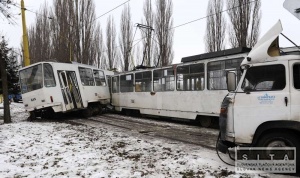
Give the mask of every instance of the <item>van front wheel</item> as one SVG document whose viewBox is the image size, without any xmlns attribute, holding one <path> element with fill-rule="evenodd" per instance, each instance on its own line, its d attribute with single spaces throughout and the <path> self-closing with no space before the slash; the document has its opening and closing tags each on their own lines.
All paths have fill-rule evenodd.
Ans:
<svg viewBox="0 0 300 178">
<path fill-rule="evenodd" d="M 257 144 L 257 146 L 262 147 L 297 147 L 297 149 L 300 145 L 299 141 L 297 140 L 295 135 L 289 133 L 285 133 L 279 132 L 281 133 L 275 132 L 277 133 L 269 133 L 262 136 L 259 140 Z"/>
<path fill-rule="evenodd" d="M 296 165 L 300 165 L 300 153 L 299 155 L 300 147 L 300 140 L 298 139 L 297 138 L 296 134 L 294 134 L 284 131 L 276 131 L 278 132 L 270 133 L 266 134 L 262 136 L 259 140 L 256 145 L 258 147 L 269 147 L 267 148 L 276 147 L 295 147 L 296 149 Z M 298 166 L 297 169 L 297 175 L 300 174 L 300 167 Z M 269 155 L 270 153 L 270 151 L 266 151 L 266 153 L 264 154 Z M 293 155 L 288 155 L 289 157 Z"/>
</svg>

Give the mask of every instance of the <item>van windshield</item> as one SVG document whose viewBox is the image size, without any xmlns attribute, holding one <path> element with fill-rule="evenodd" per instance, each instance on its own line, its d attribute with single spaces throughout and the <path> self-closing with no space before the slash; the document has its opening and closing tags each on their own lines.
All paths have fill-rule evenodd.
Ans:
<svg viewBox="0 0 300 178">
<path fill-rule="evenodd" d="M 20 70 L 20 79 L 21 91 L 23 94 L 25 93 L 39 89 L 43 87 L 43 82 L 42 69 L 42 65 L 40 64 L 38 65 L 36 65 L 23 70 Z"/>
<path fill-rule="evenodd" d="M 284 89 L 286 85 L 285 72 L 285 67 L 282 65 L 267 65 L 269 66 L 265 66 L 253 67 L 249 69 L 248 69 L 246 74 L 245 79 L 243 82 L 242 89 L 248 91 L 267 91 L 278 90 L 282 90 Z"/>
</svg>

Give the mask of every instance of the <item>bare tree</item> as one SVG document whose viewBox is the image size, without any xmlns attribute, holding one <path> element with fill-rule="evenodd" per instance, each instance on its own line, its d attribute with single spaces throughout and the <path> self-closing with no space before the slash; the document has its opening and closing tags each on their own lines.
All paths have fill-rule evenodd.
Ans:
<svg viewBox="0 0 300 178">
<path fill-rule="evenodd" d="M 40 9 L 39 12 L 40 16 L 36 16 L 36 21 L 35 25 L 30 27 L 28 31 L 29 46 L 30 46 L 29 50 L 31 58 L 31 63 L 34 63 L 51 59 L 51 35 L 50 37 L 51 31 L 51 22 L 49 18 L 50 16 L 49 7 L 46 2 Z"/>
<path fill-rule="evenodd" d="M 225 32 L 226 28 L 226 23 L 225 18 L 221 12 L 223 8 L 223 0 L 210 0 L 208 4 L 207 13 L 208 19 L 207 17 L 206 28 L 206 33 L 205 37 L 206 51 L 209 52 L 219 51 L 223 49 L 224 49 Z"/>
<path fill-rule="evenodd" d="M 154 45 L 156 45 L 156 43 L 154 43 L 153 39 L 154 37 L 153 32 L 150 28 L 150 30 L 146 30 L 142 32 L 144 39 L 143 39 L 144 57 L 143 55 L 144 61 L 144 65 L 149 66 L 154 65 L 154 54 L 153 56 Z M 149 27 L 153 27 L 154 23 L 154 13 L 152 8 L 152 4 L 151 0 L 148 0 L 144 1 L 143 10 L 144 18 L 141 23 Z"/>
<path fill-rule="evenodd" d="M 113 17 L 111 16 L 109 16 L 107 21 L 106 30 L 106 43 L 107 53 L 108 67 L 109 69 L 118 68 L 120 65 L 121 67 L 121 60 L 117 60 L 116 42 L 116 30 Z"/>
<path fill-rule="evenodd" d="M 173 7 L 172 0 L 156 0 L 156 7 L 155 22 L 156 38 L 158 42 L 158 45 L 160 56 L 159 55 L 160 61 L 160 66 L 165 66 L 171 64 L 173 60 L 173 35 L 174 33 L 172 29 L 171 29 L 173 25 L 173 20 L 172 16 L 173 12 Z"/>
<path fill-rule="evenodd" d="M 99 49 L 96 51 L 96 55 L 95 59 L 94 64 L 98 68 L 106 69 L 107 68 L 107 64 L 104 56 L 104 49 L 103 38 L 103 34 L 102 30 L 100 26 L 100 24 L 98 24 L 96 28 L 95 35 L 94 40 L 95 38 L 95 49 Z"/>
<path fill-rule="evenodd" d="M 90 64 L 91 64 L 93 59 L 92 58 L 93 56 L 90 49 L 94 48 L 93 47 L 93 40 L 92 42 L 93 35 L 95 28 L 95 23 L 94 19 L 96 18 L 95 9 L 95 5 L 93 1 L 82 0 L 78 0 L 78 4 L 80 5 L 79 9 L 76 9 L 75 14 L 76 16 L 78 11 L 80 12 L 78 13 L 79 19 L 79 23 L 78 21 L 74 24 L 77 24 L 77 30 L 80 30 L 79 37 L 79 39 L 77 35 L 76 39 L 79 40 L 77 39 L 81 40 L 75 44 L 79 45 L 77 44 L 81 45 L 76 49 L 81 49 L 77 51 L 77 61 L 81 61 L 81 63 Z"/>
<path fill-rule="evenodd" d="M 252 0 L 227 0 L 227 9 L 231 9 L 228 13 L 231 24 L 230 23 L 229 36 L 229 40 L 232 47 L 253 47 L 256 43 L 258 39 L 261 15 L 261 11 L 260 9 L 261 5 L 261 1 L 260 0 L 253 2 L 250 1 Z"/>
<path fill-rule="evenodd" d="M 74 49 L 73 43 L 74 45 L 75 43 L 75 39 L 77 38 L 72 39 L 73 36 L 74 38 L 74 27 L 73 22 L 71 17 L 73 16 L 72 10 L 73 8 L 69 6 L 72 5 L 69 0 L 54 0 L 53 3 L 53 17 L 56 17 L 51 21 L 52 43 L 52 48 L 53 58 L 57 60 L 57 61 L 66 62 L 70 61 L 70 59 L 74 58 L 70 55 L 72 55 L 72 48 Z"/>
<path fill-rule="evenodd" d="M 142 54 L 140 45 L 137 45 L 136 47 L 134 61 L 136 65 L 138 64 L 142 64 L 141 63 L 143 59 L 143 55 Z"/>
<path fill-rule="evenodd" d="M 11 6 L 10 5 L 14 3 L 12 0 L 0 0 L 0 18 L 4 18 L 3 17 L 11 24 L 16 24 L 15 20 L 15 16 L 12 13 L 10 9 Z"/>
<path fill-rule="evenodd" d="M 120 35 L 119 42 L 121 49 L 121 55 L 123 60 L 124 66 L 123 71 L 127 71 L 129 70 L 131 53 L 132 46 L 132 42 L 133 32 L 132 27 L 131 14 L 129 5 L 128 5 L 124 7 L 124 8 L 121 15 L 120 30 Z"/>
<path fill-rule="evenodd" d="M 95 23 L 94 21 L 95 17 L 95 6 L 92 0 L 78 0 L 74 1 L 70 0 L 53 0 L 53 11 L 51 16 L 56 17 L 51 20 L 51 37 L 52 57 L 58 60 L 63 62 L 76 61 L 82 63 L 88 64 L 92 64 L 97 53 L 97 50 L 93 44 L 94 43 Z"/>
</svg>

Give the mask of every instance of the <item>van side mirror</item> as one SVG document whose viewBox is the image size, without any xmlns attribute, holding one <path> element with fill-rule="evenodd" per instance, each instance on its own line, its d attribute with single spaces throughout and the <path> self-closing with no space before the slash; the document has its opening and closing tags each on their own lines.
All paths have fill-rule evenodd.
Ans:
<svg viewBox="0 0 300 178">
<path fill-rule="evenodd" d="M 228 91 L 235 91 L 237 83 L 236 85 L 236 73 L 234 72 L 228 72 L 226 78 L 227 76 L 227 87 Z"/>
</svg>

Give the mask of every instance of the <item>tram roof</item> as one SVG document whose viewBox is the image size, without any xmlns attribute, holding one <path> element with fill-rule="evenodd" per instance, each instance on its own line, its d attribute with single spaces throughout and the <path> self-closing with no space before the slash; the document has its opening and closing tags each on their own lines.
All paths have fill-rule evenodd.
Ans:
<svg viewBox="0 0 300 178">
<path fill-rule="evenodd" d="M 238 54 L 247 53 L 251 51 L 251 48 L 243 47 L 237 47 L 239 48 L 234 48 L 220 51 L 207 53 L 191 56 L 181 58 L 181 62 L 186 63 L 184 62 L 189 62 L 201 60 L 212 58 L 220 57 L 225 56 L 233 55 Z"/>
</svg>

